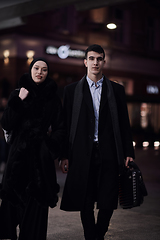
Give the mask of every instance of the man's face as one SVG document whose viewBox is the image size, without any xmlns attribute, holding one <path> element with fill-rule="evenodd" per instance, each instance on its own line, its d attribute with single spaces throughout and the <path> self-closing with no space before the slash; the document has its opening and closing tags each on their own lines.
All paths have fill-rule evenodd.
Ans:
<svg viewBox="0 0 160 240">
<path fill-rule="evenodd" d="M 103 58 L 103 53 L 98 53 L 93 51 L 89 51 L 87 55 L 87 59 L 84 60 L 84 63 L 87 68 L 87 73 L 88 77 L 90 77 L 94 75 L 100 75 L 102 74 L 102 70 L 105 63 L 105 60 Z"/>
</svg>

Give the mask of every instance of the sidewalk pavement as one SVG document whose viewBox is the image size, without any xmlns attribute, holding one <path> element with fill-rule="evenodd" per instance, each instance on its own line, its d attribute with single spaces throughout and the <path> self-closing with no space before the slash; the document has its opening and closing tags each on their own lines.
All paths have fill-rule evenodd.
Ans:
<svg viewBox="0 0 160 240">
<path fill-rule="evenodd" d="M 135 161 L 138 165 L 141 170 L 145 184 L 147 188 L 148 192 L 148 196 L 144 198 L 144 203 L 140 207 L 136 207 L 131 209 L 123 209 L 119 207 L 114 212 L 113 216 L 111 220 L 110 225 L 108 232 L 105 237 L 105 240 L 159 240 L 160 238 L 160 149 L 158 150 L 150 149 L 146 150 L 140 149 L 135 150 L 136 157 Z M 84 240 L 83 234 L 83 230 L 80 221 L 79 212 L 66 212 L 59 209 L 62 193 L 66 175 L 61 172 L 57 165 L 57 178 L 61 188 L 59 195 L 59 201 L 56 207 L 49 210 L 48 231 L 47 240 Z"/>
<path fill-rule="evenodd" d="M 140 207 L 136 207 L 131 209 L 123 209 L 119 207 L 114 212 L 113 216 L 111 220 L 110 225 L 108 232 L 105 237 L 105 240 L 159 240 L 160 238 L 160 150 L 148 149 L 149 150 L 137 149 L 135 151 L 136 157 L 135 161 L 138 165 L 142 172 L 143 178 L 148 191 L 148 196 L 144 198 L 144 203 Z M 59 194 L 59 201 L 57 207 L 49 210 L 48 235 L 47 240 L 84 240 L 83 234 L 83 230 L 80 221 L 79 212 L 66 212 L 59 209 L 63 188 L 66 175 L 60 172 L 57 166 L 57 175 L 58 181 L 61 187 L 61 190 Z"/>
</svg>

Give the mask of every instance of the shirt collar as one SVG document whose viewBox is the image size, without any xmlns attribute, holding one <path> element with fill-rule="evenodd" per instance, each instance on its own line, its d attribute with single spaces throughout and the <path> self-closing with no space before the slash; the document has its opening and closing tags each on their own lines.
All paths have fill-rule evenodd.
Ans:
<svg viewBox="0 0 160 240">
<path fill-rule="evenodd" d="M 87 76 L 86 78 L 90 88 L 96 84 Z M 102 75 L 102 78 L 96 82 L 97 87 L 98 86 L 102 86 L 103 81 L 104 77 Z"/>
</svg>

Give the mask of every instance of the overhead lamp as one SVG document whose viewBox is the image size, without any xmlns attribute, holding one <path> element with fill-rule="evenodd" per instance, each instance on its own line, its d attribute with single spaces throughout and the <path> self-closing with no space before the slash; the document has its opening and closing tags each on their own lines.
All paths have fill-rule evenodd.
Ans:
<svg viewBox="0 0 160 240">
<path fill-rule="evenodd" d="M 110 23 L 106 25 L 107 28 L 113 30 L 111 29 L 116 29 L 117 27 L 118 26 L 114 23 Z"/>
<path fill-rule="evenodd" d="M 10 53 L 9 50 L 5 50 L 3 53 L 4 59 L 4 63 L 7 64 L 9 63 L 9 57 Z"/>
</svg>

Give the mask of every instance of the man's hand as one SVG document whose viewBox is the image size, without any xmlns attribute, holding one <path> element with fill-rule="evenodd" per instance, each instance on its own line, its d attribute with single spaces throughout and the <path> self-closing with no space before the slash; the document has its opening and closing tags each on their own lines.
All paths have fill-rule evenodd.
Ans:
<svg viewBox="0 0 160 240">
<path fill-rule="evenodd" d="M 126 159 L 125 166 L 128 167 L 129 167 L 128 164 L 130 161 L 133 161 L 133 158 L 131 157 L 127 157 Z"/>
<path fill-rule="evenodd" d="M 23 100 L 28 96 L 29 92 L 28 90 L 22 87 L 20 90 L 19 95 L 19 96 L 21 99 L 22 100 Z"/>
<path fill-rule="evenodd" d="M 63 173 L 67 173 L 69 168 L 69 163 L 68 159 L 64 159 L 60 160 L 60 161 L 59 165 Z"/>
</svg>

